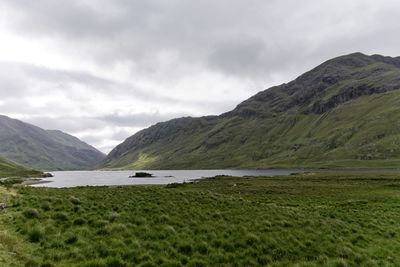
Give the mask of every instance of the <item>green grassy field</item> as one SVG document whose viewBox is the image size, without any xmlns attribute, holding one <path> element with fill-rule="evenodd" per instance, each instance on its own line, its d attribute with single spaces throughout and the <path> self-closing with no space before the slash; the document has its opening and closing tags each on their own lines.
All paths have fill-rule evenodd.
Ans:
<svg viewBox="0 0 400 267">
<path fill-rule="evenodd" d="M 43 176 L 43 172 L 37 171 L 18 164 L 4 158 L 0 157 L 0 178 L 9 177 L 22 177 L 20 176 L 27 177 L 41 177 Z"/>
<path fill-rule="evenodd" d="M 19 188 L 7 189 L 0 187 L 0 196 L 6 199 L 8 208 L 1 213 L 0 230 L 0 266 L 102 266 L 249 266 L 260 265 L 283 266 L 356 266 L 400 265 L 400 174 L 376 173 L 344 173 L 309 173 L 280 177 L 261 177 L 249 178 L 219 177 L 192 184 L 163 186 L 131 187 L 88 187 L 64 189 Z"/>
</svg>

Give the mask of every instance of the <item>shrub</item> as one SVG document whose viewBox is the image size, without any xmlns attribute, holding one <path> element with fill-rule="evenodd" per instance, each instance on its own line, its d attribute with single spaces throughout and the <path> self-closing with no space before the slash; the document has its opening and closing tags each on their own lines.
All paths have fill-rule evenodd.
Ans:
<svg viewBox="0 0 400 267">
<path fill-rule="evenodd" d="M 229 241 L 225 241 L 222 243 L 222 247 L 225 251 L 230 252 L 234 252 L 235 248 L 234 249 L 233 243 L 232 245 Z"/>
<path fill-rule="evenodd" d="M 104 227 L 109 224 L 108 223 L 108 222 L 104 220 L 92 220 L 94 221 L 89 221 L 89 225 L 93 227 L 99 228 Z"/>
<path fill-rule="evenodd" d="M 72 204 L 77 205 L 81 204 L 81 201 L 77 198 L 73 196 L 69 196 L 71 197 L 69 199 Z"/>
<path fill-rule="evenodd" d="M 36 227 L 34 228 L 30 231 L 29 230 L 28 237 L 29 241 L 34 243 L 38 242 L 42 239 L 44 235 L 42 230 Z"/>
<path fill-rule="evenodd" d="M 41 267 L 52 267 L 55 265 L 49 261 L 47 261 L 43 263 L 42 262 Z"/>
<path fill-rule="evenodd" d="M 25 267 L 38 267 L 40 266 L 39 263 L 32 259 L 28 259 L 26 263 L 25 262 Z"/>
<path fill-rule="evenodd" d="M 184 244 L 179 245 L 179 249 L 178 247 L 180 253 L 182 253 L 186 255 L 191 255 L 192 251 L 192 246 L 190 244 L 186 243 Z"/>
<path fill-rule="evenodd" d="M 106 258 L 106 260 L 105 261 L 107 266 L 112 267 L 119 267 L 126 266 L 126 264 L 118 257 L 117 257 L 113 256 L 115 257 L 110 257 Z"/>
<path fill-rule="evenodd" d="M 67 238 L 65 241 L 66 244 L 71 244 L 75 243 L 78 239 L 78 237 L 74 235 L 72 235 L 68 237 Z"/>
<path fill-rule="evenodd" d="M 20 184 L 25 181 L 24 180 L 23 178 L 7 178 L 9 179 L 0 180 L 0 185 L 3 185 L 9 187 L 7 186 L 11 186 L 15 184 Z"/>
<path fill-rule="evenodd" d="M 43 202 L 41 206 L 42 210 L 47 211 L 51 210 L 51 206 L 49 202 L 45 201 L 47 202 Z"/>
<path fill-rule="evenodd" d="M 198 244 L 197 243 L 196 250 L 201 254 L 207 254 L 209 250 L 207 243 L 203 242 L 202 242 Z"/>
<path fill-rule="evenodd" d="M 95 233 L 98 235 L 102 236 L 110 234 L 109 230 L 103 227 L 102 227 Z"/>
<path fill-rule="evenodd" d="M 182 183 L 169 183 L 171 184 L 167 184 L 166 187 L 167 188 L 175 188 L 182 187 L 186 184 Z"/>
<path fill-rule="evenodd" d="M 37 218 L 39 217 L 39 213 L 37 209 L 33 208 L 28 208 L 23 211 L 23 214 L 25 217 L 30 219 Z"/>
<path fill-rule="evenodd" d="M 78 218 L 74 220 L 73 223 L 75 225 L 80 226 L 85 224 L 87 222 L 85 220 L 81 218 Z"/>
<path fill-rule="evenodd" d="M 82 266 L 87 267 L 105 267 L 107 266 L 102 259 L 93 259 L 95 260 L 86 261 L 86 262 L 82 264 Z"/>
<path fill-rule="evenodd" d="M 191 262 L 189 262 L 188 266 L 191 267 L 198 267 L 207 266 L 209 265 L 205 262 L 200 260 L 195 260 Z"/>
<path fill-rule="evenodd" d="M 58 212 L 53 215 L 53 219 L 54 219 L 62 221 L 68 221 L 68 215 L 66 213 L 62 212 Z"/>
<path fill-rule="evenodd" d="M 111 232 L 114 233 L 119 233 L 124 232 L 128 229 L 127 228 L 124 224 L 117 223 L 113 225 L 112 225 L 110 229 Z"/>
<path fill-rule="evenodd" d="M 115 212 L 114 212 L 110 214 L 109 213 L 108 220 L 111 222 L 113 222 L 120 218 L 120 214 Z"/>
<path fill-rule="evenodd" d="M 253 234 L 248 234 L 246 237 L 246 244 L 249 246 L 255 246 L 259 241 L 259 240 L 258 236 L 257 236 Z"/>
<path fill-rule="evenodd" d="M 149 260 L 147 261 L 146 261 L 140 264 L 140 267 L 154 267 L 158 266 L 151 261 Z M 171 266 L 173 266 L 172 264 Z"/>
</svg>

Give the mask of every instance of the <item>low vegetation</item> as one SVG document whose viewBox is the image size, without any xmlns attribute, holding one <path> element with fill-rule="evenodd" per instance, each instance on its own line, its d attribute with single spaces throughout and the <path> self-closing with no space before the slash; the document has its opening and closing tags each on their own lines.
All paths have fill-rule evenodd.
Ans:
<svg viewBox="0 0 400 267">
<path fill-rule="evenodd" d="M 37 171 L 18 164 L 7 159 L 0 157 L 0 178 L 13 177 L 42 177 L 44 176 L 49 177 L 48 174 L 44 174 L 43 172 Z M 0 185 L 9 182 L 2 180 L 0 180 Z"/>
<path fill-rule="evenodd" d="M 63 189 L 54 189 L 21 187 L 9 189 L 1 188 L 7 208 L 1 211 L 0 230 L 0 265 L 35 266 L 187 266 L 225 265 L 252 266 L 258 265 L 335 266 L 355 265 L 359 266 L 400 265 L 400 237 L 400 178 L 398 174 L 380 173 L 307 173 L 281 177 L 260 177 L 250 178 L 218 177 L 199 182 L 177 186 L 117 187 L 87 187 Z"/>
</svg>

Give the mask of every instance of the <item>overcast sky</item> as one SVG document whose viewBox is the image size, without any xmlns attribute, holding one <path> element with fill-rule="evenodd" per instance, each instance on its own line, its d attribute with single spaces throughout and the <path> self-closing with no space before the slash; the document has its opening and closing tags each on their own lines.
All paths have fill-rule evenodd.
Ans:
<svg viewBox="0 0 400 267">
<path fill-rule="evenodd" d="M 222 113 L 234 108 L 239 102 L 268 87 L 289 81 L 326 60 L 341 55 L 359 51 L 368 54 L 380 54 L 390 56 L 400 56 L 400 23 L 398 17 L 400 13 L 400 1 L 370 0 L 195 0 L 0 0 L 0 114 L 20 119 L 46 129 L 58 129 L 76 136 L 106 153 L 126 138 L 138 131 L 155 123 L 183 116 L 199 116 Z"/>
</svg>

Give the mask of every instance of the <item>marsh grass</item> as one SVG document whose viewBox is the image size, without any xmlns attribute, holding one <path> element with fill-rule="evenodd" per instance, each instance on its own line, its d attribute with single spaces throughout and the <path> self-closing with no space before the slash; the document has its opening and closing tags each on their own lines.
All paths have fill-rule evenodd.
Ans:
<svg viewBox="0 0 400 267">
<path fill-rule="evenodd" d="M 16 184 L 20 184 L 24 182 L 24 180 L 25 179 L 16 177 L 14 178 L 9 178 L 1 180 L 0 181 L 0 186 L 10 187 Z"/>
<path fill-rule="evenodd" d="M 337 266 L 360 265 L 368 266 L 387 265 L 399 265 L 400 197 L 400 179 L 397 174 L 371 173 L 318 173 L 269 178 L 265 177 L 249 178 L 220 177 L 178 187 L 164 186 L 138 187 L 88 187 L 64 189 L 17 188 L 18 197 L 14 197 L 0 223 L 7 228 L 7 235 L 0 233 L 0 243 L 4 242 L 5 250 L 16 251 L 15 260 L 22 266 L 109 266 L 191 266 L 224 265 L 252 266 L 257 265 Z M 12 262 L 12 256 L 6 256 L 3 261 Z"/>
</svg>

